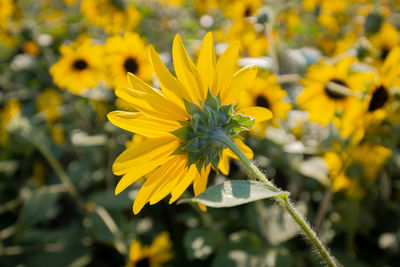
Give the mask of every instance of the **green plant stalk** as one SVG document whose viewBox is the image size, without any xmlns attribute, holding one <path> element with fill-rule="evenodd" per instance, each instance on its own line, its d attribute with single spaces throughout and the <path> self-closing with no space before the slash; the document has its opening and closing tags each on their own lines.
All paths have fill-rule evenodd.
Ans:
<svg viewBox="0 0 400 267">
<path fill-rule="evenodd" d="M 323 260 L 324 260 L 327 266 L 332 267 L 337 267 L 338 265 L 325 246 L 324 246 L 303 216 L 297 211 L 293 205 L 288 199 L 287 197 L 279 196 L 275 198 L 282 208 L 288 212 L 292 217 L 308 238 L 314 246 Z M 280 191 L 273 183 L 269 181 L 263 173 L 254 165 L 252 161 L 248 159 L 233 141 L 227 136 L 220 132 L 214 133 L 214 138 L 220 141 L 226 145 L 232 152 L 238 156 L 241 161 L 252 175 L 253 175 L 261 182 L 266 184 L 272 188 L 277 192 Z"/>
</svg>

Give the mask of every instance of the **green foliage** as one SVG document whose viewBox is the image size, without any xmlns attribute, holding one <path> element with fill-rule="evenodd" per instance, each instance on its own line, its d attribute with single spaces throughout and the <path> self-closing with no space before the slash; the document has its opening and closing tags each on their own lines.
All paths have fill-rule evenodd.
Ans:
<svg viewBox="0 0 400 267">
<path fill-rule="evenodd" d="M 210 187 L 205 191 L 196 197 L 194 198 L 181 200 L 180 203 L 194 202 L 203 204 L 207 206 L 217 208 L 232 207 L 263 199 L 278 197 L 286 197 L 290 194 L 287 192 L 277 192 L 267 185 L 259 182 L 252 181 L 248 181 L 234 180 L 235 181 L 230 181 Z"/>
</svg>

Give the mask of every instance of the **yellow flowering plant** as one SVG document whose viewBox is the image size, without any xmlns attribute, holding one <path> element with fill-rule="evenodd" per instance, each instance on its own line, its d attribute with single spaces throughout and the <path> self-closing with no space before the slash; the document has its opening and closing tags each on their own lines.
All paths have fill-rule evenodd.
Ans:
<svg viewBox="0 0 400 267">
<path fill-rule="evenodd" d="M 118 157 L 113 166 L 114 174 L 123 175 L 116 188 L 115 193 L 119 193 L 143 176 L 147 176 L 135 199 L 133 211 L 136 215 L 148 201 L 153 205 L 171 193 L 170 203 L 174 202 L 193 181 L 196 198 L 184 201 L 198 202 L 203 211 L 206 205 L 213 207 L 230 207 L 264 198 L 274 198 L 289 213 L 311 241 L 328 266 L 337 266 L 335 261 L 307 223 L 289 201 L 287 192 L 283 192 L 271 183 L 265 176 L 246 156 L 234 140 L 240 140 L 240 133 L 251 129 L 256 121 L 260 122 L 272 118 L 272 113 L 264 107 L 247 107 L 238 109 L 236 104 L 241 90 L 247 87 L 250 81 L 254 79 L 257 69 L 253 66 L 246 67 L 234 73 L 239 46 L 238 42 L 231 44 L 216 62 L 212 34 L 208 33 L 204 38 L 196 66 L 185 51 L 180 35 L 175 36 L 172 50 L 177 79 L 170 74 L 153 48 L 149 47 L 149 58 L 161 86 L 161 92 L 151 87 L 132 74 L 127 74 L 132 88 L 117 90 L 116 94 L 127 101 L 139 111 L 135 112 L 113 111 L 108 116 L 109 120 L 117 126 L 148 138 L 147 140 L 126 150 Z M 223 152 L 233 153 L 260 182 L 242 181 L 234 181 L 215 186 L 205 191 L 210 167 L 217 171 Z M 245 197 L 240 192 L 250 189 L 250 194 Z"/>
</svg>

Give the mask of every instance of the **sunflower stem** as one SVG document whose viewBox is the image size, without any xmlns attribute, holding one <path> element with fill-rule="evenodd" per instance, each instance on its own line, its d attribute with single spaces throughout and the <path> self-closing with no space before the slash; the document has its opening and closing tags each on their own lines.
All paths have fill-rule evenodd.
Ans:
<svg viewBox="0 0 400 267">
<path fill-rule="evenodd" d="M 319 239 L 306 220 L 295 208 L 287 197 L 277 196 L 275 198 L 281 207 L 288 212 L 317 250 L 322 259 L 324 260 L 327 266 L 332 267 L 337 267 L 338 265 L 327 249 Z M 255 176 L 259 181 L 268 185 L 275 189 L 277 192 L 280 191 L 272 182 L 268 180 L 266 176 L 256 167 L 252 161 L 247 158 L 235 143 L 231 139 L 221 132 L 214 133 L 214 138 L 215 138 L 224 144 L 236 154 L 251 174 Z"/>
</svg>

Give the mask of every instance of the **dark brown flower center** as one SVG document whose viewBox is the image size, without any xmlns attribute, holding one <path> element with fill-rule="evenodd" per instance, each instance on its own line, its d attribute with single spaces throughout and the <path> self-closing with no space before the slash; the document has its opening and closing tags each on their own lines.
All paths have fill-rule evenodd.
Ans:
<svg viewBox="0 0 400 267">
<path fill-rule="evenodd" d="M 125 60 L 124 65 L 124 69 L 128 72 L 135 74 L 137 71 L 139 67 L 139 65 L 137 63 L 136 59 L 132 58 L 133 57 L 129 57 Z"/>
<path fill-rule="evenodd" d="M 87 68 L 88 68 L 88 63 L 83 59 L 78 59 L 73 62 L 73 68 L 76 70 L 81 71 Z"/>
<path fill-rule="evenodd" d="M 379 86 L 374 92 L 371 99 L 368 109 L 369 112 L 372 112 L 383 107 L 388 100 L 389 96 L 387 91 L 383 86 Z"/>
<path fill-rule="evenodd" d="M 248 17 L 252 15 L 252 10 L 250 6 L 247 6 L 243 14 L 244 14 L 245 17 Z"/>
<path fill-rule="evenodd" d="M 256 102 L 256 106 L 263 107 L 269 109 L 270 107 L 270 103 L 268 99 L 264 96 L 263 95 L 259 95 L 258 97 L 257 95 Z"/>
<path fill-rule="evenodd" d="M 150 259 L 147 257 L 141 259 L 136 263 L 135 267 L 150 267 Z"/>
<path fill-rule="evenodd" d="M 380 52 L 379 57 L 381 60 L 385 60 L 388 55 L 389 54 L 391 50 L 389 48 L 385 47 L 381 49 Z"/>
<path fill-rule="evenodd" d="M 331 88 L 326 84 L 324 88 L 324 91 L 326 95 L 330 98 L 334 100 L 342 100 L 347 97 L 346 96 L 346 95 L 342 93 L 336 91 Z M 342 81 L 337 79 L 333 79 L 329 82 L 337 84 L 341 86 L 347 87 L 345 83 Z"/>
</svg>

